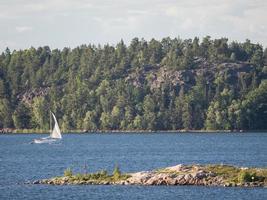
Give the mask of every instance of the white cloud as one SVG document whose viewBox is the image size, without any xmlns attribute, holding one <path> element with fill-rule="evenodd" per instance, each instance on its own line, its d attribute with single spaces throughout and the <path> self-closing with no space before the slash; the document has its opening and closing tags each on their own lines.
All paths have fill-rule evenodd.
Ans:
<svg viewBox="0 0 267 200">
<path fill-rule="evenodd" d="M 173 6 L 170 6 L 166 8 L 165 12 L 167 16 L 174 17 L 178 17 L 179 15 L 179 11 L 177 7 Z"/>
<path fill-rule="evenodd" d="M 20 33 L 25 32 L 32 31 L 33 28 L 29 26 L 19 26 L 15 27 L 16 31 Z"/>
<path fill-rule="evenodd" d="M 115 43 L 122 38 L 129 40 L 134 37 L 145 37 L 147 40 L 153 37 L 158 38 L 170 36 L 173 37 L 179 36 L 186 38 L 197 36 L 201 37 L 207 35 L 214 37 L 227 37 L 231 39 L 242 41 L 248 38 L 255 42 L 259 42 L 267 47 L 267 39 L 266 35 L 267 29 L 267 0 L 157 0 L 136 0 L 132 1 L 124 0 L 44 0 L 40 1 L 36 0 L 0 0 L 0 20 L 1 26 L 0 39 L 5 40 L 12 41 L 16 44 L 27 47 L 33 45 L 49 44 L 61 48 L 67 41 L 74 45 L 91 42 L 100 43 L 106 42 Z M 19 36 L 23 32 L 27 32 L 28 39 Z M 29 24 L 32 26 L 18 26 L 18 24 Z M 4 49 L 1 45 L 0 49 Z"/>
</svg>

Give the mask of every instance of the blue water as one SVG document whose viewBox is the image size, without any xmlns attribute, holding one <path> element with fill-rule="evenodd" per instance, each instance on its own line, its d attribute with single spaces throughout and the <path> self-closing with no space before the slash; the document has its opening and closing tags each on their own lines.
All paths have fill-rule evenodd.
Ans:
<svg viewBox="0 0 267 200">
<path fill-rule="evenodd" d="M 62 142 L 55 144 L 28 144 L 35 138 L 39 138 L 42 136 L 36 134 L 24 135 L 0 135 L 0 199 L 91 199 L 89 200 L 99 199 L 194 199 L 267 199 L 267 188 L 232 188 L 210 187 L 180 186 L 78 186 L 27 185 L 22 183 L 38 179 L 46 178 L 63 174 L 64 169 L 71 167 L 74 172 L 84 172 L 86 165 L 87 171 L 92 172 L 102 169 L 106 169 L 111 172 L 117 162 L 123 172 L 131 172 L 158 168 L 175 165 L 180 163 L 187 164 L 197 163 L 202 164 L 222 163 L 240 166 L 267 167 L 267 133 L 249 133 L 231 134 L 227 133 L 205 134 L 184 134 L 163 133 L 159 134 L 65 134 Z"/>
</svg>

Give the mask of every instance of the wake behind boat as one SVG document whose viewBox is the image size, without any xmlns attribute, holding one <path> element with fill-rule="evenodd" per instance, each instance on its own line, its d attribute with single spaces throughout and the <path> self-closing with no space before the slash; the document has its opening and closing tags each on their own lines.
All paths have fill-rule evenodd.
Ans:
<svg viewBox="0 0 267 200">
<path fill-rule="evenodd" d="M 34 139 L 33 143 L 39 144 L 42 143 L 50 143 L 58 141 L 62 139 L 61 131 L 60 130 L 57 120 L 55 116 L 52 112 L 50 112 L 53 118 L 54 122 L 54 127 L 51 132 L 50 135 L 50 136 L 38 139 Z"/>
</svg>

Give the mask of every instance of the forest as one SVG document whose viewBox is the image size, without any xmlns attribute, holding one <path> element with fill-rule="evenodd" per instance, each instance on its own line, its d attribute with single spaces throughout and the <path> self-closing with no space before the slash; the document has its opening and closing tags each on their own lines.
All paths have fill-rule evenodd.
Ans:
<svg viewBox="0 0 267 200">
<path fill-rule="evenodd" d="M 75 48 L 51 49 L 47 46 L 11 51 L 7 48 L 0 56 L 0 128 L 49 130 L 49 110 L 53 111 L 56 115 L 63 131 L 78 130 L 96 131 L 101 130 L 232 130 L 267 130 L 267 50 L 260 44 L 255 44 L 248 40 L 244 42 L 230 41 L 226 38 L 212 39 L 209 35 L 201 39 L 164 38 L 160 41 L 155 39 L 147 40 L 135 38 L 127 45 L 122 40 L 114 45 L 95 45 L 91 44 L 79 46 Z"/>
</svg>

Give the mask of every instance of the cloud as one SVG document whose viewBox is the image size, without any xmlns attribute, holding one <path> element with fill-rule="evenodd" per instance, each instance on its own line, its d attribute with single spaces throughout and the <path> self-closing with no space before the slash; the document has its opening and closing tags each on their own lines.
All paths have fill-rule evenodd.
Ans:
<svg viewBox="0 0 267 200">
<path fill-rule="evenodd" d="M 167 37 L 175 37 L 190 38 L 195 36 L 202 37 L 208 35 L 215 37 L 227 37 L 231 40 L 243 41 L 248 38 L 255 42 L 259 42 L 267 47 L 267 40 L 266 36 L 267 28 L 267 0 L 174 0 L 137 0 L 133 1 L 119 0 L 46 0 L 39 1 L 33 0 L 2 0 L 0 3 L 0 17 L 1 29 L 0 36 L 1 40 L 8 40 L 26 47 L 33 45 L 50 44 L 60 48 L 64 45 L 78 45 L 91 42 L 98 43 L 108 42 L 115 43 L 121 39 L 130 40 L 134 37 L 143 37 L 147 39 Z M 25 41 L 25 36 L 24 32 L 27 32 L 28 39 Z M 17 26 L 26 24 L 28 26 Z"/>
<path fill-rule="evenodd" d="M 31 31 L 34 29 L 32 27 L 28 26 L 18 26 L 14 28 L 16 29 L 16 31 L 20 33 L 25 32 Z"/>
</svg>

